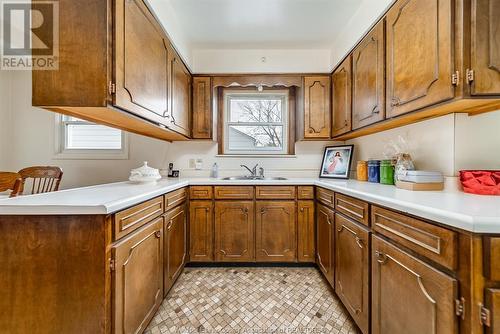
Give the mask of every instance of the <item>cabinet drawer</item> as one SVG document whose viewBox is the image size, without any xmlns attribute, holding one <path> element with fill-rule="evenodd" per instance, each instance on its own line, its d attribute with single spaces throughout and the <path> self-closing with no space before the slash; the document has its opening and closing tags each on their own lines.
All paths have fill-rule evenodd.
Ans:
<svg viewBox="0 0 500 334">
<path fill-rule="evenodd" d="M 457 233 L 438 226 L 388 210 L 374 206 L 372 208 L 372 227 L 374 231 L 392 239 L 402 245 L 452 270 L 456 269 L 457 265 Z"/>
<path fill-rule="evenodd" d="M 254 188 L 251 186 L 215 186 L 215 198 L 218 199 L 254 199 Z"/>
<path fill-rule="evenodd" d="M 298 199 L 314 199 L 314 187 L 312 186 L 298 186 Z"/>
<path fill-rule="evenodd" d="M 483 245 L 485 262 L 484 265 L 484 276 L 493 281 L 500 281 L 500 237 L 483 237 Z"/>
<path fill-rule="evenodd" d="M 163 197 L 158 197 L 151 200 L 147 201 L 115 214 L 114 219 L 114 240 L 118 240 L 133 231 L 161 215 L 164 211 Z"/>
<path fill-rule="evenodd" d="M 369 227 L 369 204 L 365 202 L 342 194 L 336 193 L 335 196 L 335 209 L 340 212 L 349 217 Z"/>
<path fill-rule="evenodd" d="M 296 195 L 296 190 L 295 186 L 256 186 L 256 198 L 259 199 L 295 199 Z"/>
<path fill-rule="evenodd" d="M 193 186 L 191 187 L 190 188 L 190 198 L 191 200 L 202 199 L 212 199 L 213 197 L 213 190 L 212 186 Z"/>
<path fill-rule="evenodd" d="M 318 188 L 320 187 L 316 188 L 316 194 L 317 200 L 321 202 L 326 205 L 333 207 L 334 205 L 334 192 L 323 188 Z"/>
<path fill-rule="evenodd" d="M 166 194 L 165 196 L 164 194 L 165 206 L 165 211 L 167 211 L 184 202 L 187 198 L 187 188 L 183 188 Z"/>
</svg>

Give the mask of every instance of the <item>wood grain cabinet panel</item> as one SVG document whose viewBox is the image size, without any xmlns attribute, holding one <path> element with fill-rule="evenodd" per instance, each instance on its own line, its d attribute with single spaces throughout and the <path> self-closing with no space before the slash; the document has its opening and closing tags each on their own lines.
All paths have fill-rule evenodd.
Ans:
<svg viewBox="0 0 500 334">
<path fill-rule="evenodd" d="M 336 193 L 335 196 L 335 209 L 343 214 L 364 225 L 369 226 L 370 215 L 369 214 L 369 204 L 361 200 L 348 196 L 342 194 Z"/>
<path fill-rule="evenodd" d="M 256 248 L 256 260 L 262 262 L 291 262 L 296 261 L 297 240 L 296 217 L 296 208 L 295 201 L 256 201 L 256 219 L 255 223 L 256 229 L 256 240 L 255 244 Z"/>
<path fill-rule="evenodd" d="M 386 51 L 387 109 L 387 117 L 393 117 L 454 98 L 454 87 L 451 80 L 453 70 L 453 12 L 451 0 L 410 0 L 408 1 L 398 1 L 388 12 L 386 18 L 387 42 Z"/>
<path fill-rule="evenodd" d="M 171 82 L 171 109 L 168 126 L 171 129 L 186 136 L 189 136 L 191 132 L 190 124 L 191 104 L 191 86 L 192 82 L 191 75 L 183 63 L 179 56 L 175 53 L 170 60 Z"/>
<path fill-rule="evenodd" d="M 187 199 L 188 195 L 188 189 L 186 188 L 182 188 L 171 192 L 164 195 L 165 208 L 165 212 L 170 210 L 176 206 L 182 204 Z"/>
<path fill-rule="evenodd" d="M 298 242 L 297 249 L 298 247 L 297 257 L 299 262 L 315 262 L 316 247 L 315 246 L 315 203 L 311 200 L 299 200 L 297 206 L 297 220 Z"/>
<path fill-rule="evenodd" d="M 337 294 L 342 301 L 360 329 L 365 334 L 369 334 L 369 325 L 370 307 L 369 303 L 370 289 L 369 279 L 370 275 L 370 263 L 369 232 L 365 227 L 349 220 L 336 213 L 335 218 L 335 290 Z"/>
<path fill-rule="evenodd" d="M 382 19 L 373 29 L 361 42 L 353 52 L 352 58 L 352 129 L 354 130 L 377 122 L 385 119 L 385 50 L 384 23 Z"/>
<path fill-rule="evenodd" d="M 381 234 L 418 253 L 452 270 L 457 269 L 457 248 L 458 246 L 457 233 L 453 231 L 389 210 L 381 208 L 376 206 L 372 206 L 372 227 L 374 231 Z"/>
<path fill-rule="evenodd" d="M 215 199 L 254 199 L 254 186 L 214 186 Z"/>
<path fill-rule="evenodd" d="M 208 199 L 212 199 L 213 197 L 213 187 L 211 186 L 191 186 L 190 189 L 190 200 Z"/>
<path fill-rule="evenodd" d="M 215 203 L 215 260 L 221 262 L 249 262 L 255 260 L 255 219 L 254 202 L 248 201 L 219 201 Z"/>
<path fill-rule="evenodd" d="M 295 199 L 296 195 L 296 186 L 256 186 L 256 198 L 259 199 Z"/>
<path fill-rule="evenodd" d="M 193 99 L 192 122 L 192 139 L 212 139 L 212 112 L 211 103 L 212 105 L 211 81 L 211 77 L 193 77 Z"/>
<path fill-rule="evenodd" d="M 297 189 L 297 195 L 298 199 L 302 199 L 305 200 L 310 199 L 314 199 L 314 186 L 298 186 Z"/>
<path fill-rule="evenodd" d="M 158 197 L 119 212 L 114 215 L 113 224 L 113 231 L 114 235 L 113 239 L 117 240 L 125 236 L 131 232 L 144 225 L 163 214 L 164 210 L 163 197 Z"/>
<path fill-rule="evenodd" d="M 111 251 L 115 269 L 112 274 L 113 288 L 113 307 L 112 314 L 114 333 L 139 333 L 143 332 L 163 300 L 163 216 L 129 235 L 122 240 L 112 246 Z"/>
<path fill-rule="evenodd" d="M 187 205 L 185 204 L 175 208 L 169 212 L 165 214 L 164 229 L 164 295 L 166 296 L 172 286 L 181 273 L 187 260 L 187 217 L 188 219 Z"/>
<path fill-rule="evenodd" d="M 471 95 L 500 95 L 500 2 L 491 0 L 472 0 L 472 16 L 471 49 L 471 68 L 474 72 L 474 77 L 472 82 Z"/>
<path fill-rule="evenodd" d="M 316 189 L 316 199 L 320 202 L 328 206 L 333 207 L 334 207 L 335 203 L 335 193 L 332 191 L 324 188 L 318 187 Z"/>
<path fill-rule="evenodd" d="M 213 235 L 214 231 L 213 220 L 213 203 L 210 201 L 191 201 L 190 204 L 189 231 L 190 237 L 189 242 L 190 246 L 190 250 L 189 254 L 191 262 L 210 262 L 214 260 L 213 251 Z"/>
<path fill-rule="evenodd" d="M 455 313 L 455 300 L 457 296 L 457 280 L 431 267 L 378 237 L 372 237 L 372 334 L 399 333 L 416 334 L 427 333 L 452 334 L 458 331 L 457 317 Z"/>
<path fill-rule="evenodd" d="M 486 289 L 485 294 L 485 305 L 490 313 L 490 320 L 485 329 L 486 334 L 494 334 L 500 332 L 500 289 Z"/>
<path fill-rule="evenodd" d="M 168 61 L 171 50 L 168 41 L 164 39 L 162 30 L 142 0 L 117 0 L 115 8 L 116 25 L 115 34 L 115 44 L 116 56 L 115 60 L 116 92 L 113 96 L 113 104 L 139 116 L 164 125 L 169 124 L 168 96 L 170 73 Z"/>
<path fill-rule="evenodd" d="M 316 241 L 317 263 L 319 268 L 332 287 L 334 287 L 334 251 L 335 247 L 334 240 L 334 211 L 331 209 L 323 205 L 318 203 L 316 210 L 316 223 L 317 243 Z"/>
<path fill-rule="evenodd" d="M 327 76 L 317 76 L 313 77 L 304 77 L 304 133 L 303 135 L 305 139 L 328 139 L 330 136 L 330 116 L 331 112 L 330 101 L 330 78 Z"/>
<path fill-rule="evenodd" d="M 491 280 L 500 282 L 500 237 L 492 237 L 484 236 L 483 239 L 484 265 L 484 276 Z"/>
<path fill-rule="evenodd" d="M 332 135 L 333 137 L 344 134 L 351 131 L 352 109 L 352 65 L 351 56 L 348 56 L 332 74 Z"/>
</svg>

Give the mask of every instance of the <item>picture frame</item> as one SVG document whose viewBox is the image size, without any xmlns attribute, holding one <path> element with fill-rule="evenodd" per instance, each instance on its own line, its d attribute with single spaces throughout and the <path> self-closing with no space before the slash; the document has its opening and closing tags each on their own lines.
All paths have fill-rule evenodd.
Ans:
<svg viewBox="0 0 500 334">
<path fill-rule="evenodd" d="M 349 179 L 349 175 L 352 161 L 352 157 L 354 149 L 354 145 L 340 145 L 338 146 L 329 146 L 325 147 L 320 171 L 319 176 L 320 178 L 341 179 Z"/>
</svg>

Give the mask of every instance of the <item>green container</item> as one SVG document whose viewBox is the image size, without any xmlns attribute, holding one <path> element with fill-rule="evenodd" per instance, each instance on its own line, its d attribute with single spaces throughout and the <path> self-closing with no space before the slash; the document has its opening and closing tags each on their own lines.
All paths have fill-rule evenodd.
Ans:
<svg viewBox="0 0 500 334">
<path fill-rule="evenodd" d="M 383 184 L 390 185 L 394 185 L 394 167 L 391 160 L 382 160 L 380 164 L 380 183 Z"/>
</svg>

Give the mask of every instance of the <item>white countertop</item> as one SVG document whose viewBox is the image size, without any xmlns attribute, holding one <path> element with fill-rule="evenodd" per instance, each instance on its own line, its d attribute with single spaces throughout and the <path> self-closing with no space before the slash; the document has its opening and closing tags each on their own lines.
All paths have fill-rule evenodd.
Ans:
<svg viewBox="0 0 500 334">
<path fill-rule="evenodd" d="M 191 179 L 162 180 L 155 184 L 135 184 L 128 182 L 121 182 L 88 187 L 64 190 L 57 192 L 4 199 L 0 199 L 0 215 L 52 215 L 89 214 L 110 214 L 171 191 L 190 185 L 316 185 L 377 204 L 441 223 L 453 227 L 477 233 L 500 233 L 500 196 L 486 196 L 472 195 L 454 191 L 415 192 L 396 188 L 397 187 L 352 180 L 332 180 L 313 178 L 293 178 L 286 180 L 265 180 L 261 181 L 247 180 L 243 181 L 225 180 L 205 178 L 189 178 Z"/>
</svg>

